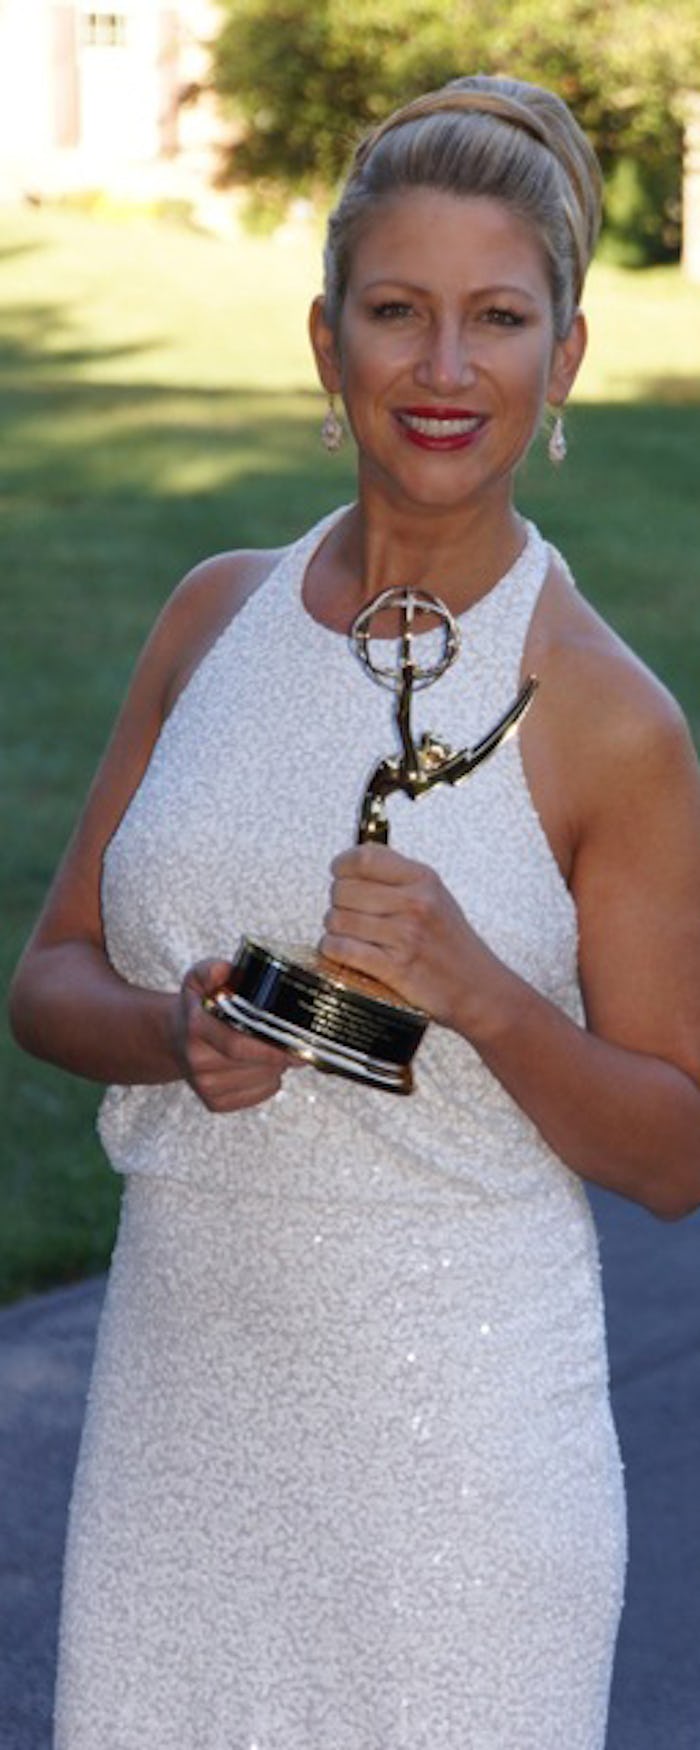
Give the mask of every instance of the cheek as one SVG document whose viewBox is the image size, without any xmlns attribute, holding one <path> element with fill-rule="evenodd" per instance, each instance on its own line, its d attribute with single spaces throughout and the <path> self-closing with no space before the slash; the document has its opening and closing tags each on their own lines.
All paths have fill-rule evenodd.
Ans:
<svg viewBox="0 0 700 1750">
<path fill-rule="evenodd" d="M 391 329 L 388 325 L 355 324 L 349 317 L 341 329 L 339 353 L 342 383 L 344 397 L 358 399 L 364 396 L 377 396 L 390 387 L 400 373 L 411 368 L 415 351 L 415 338 Z"/>
<path fill-rule="evenodd" d="M 365 408 L 369 413 L 373 402 L 380 400 L 396 372 L 394 361 L 387 360 L 385 349 L 366 348 L 360 358 L 346 358 L 342 374 L 343 398 L 348 406 L 354 405 L 360 418 Z"/>
<path fill-rule="evenodd" d="M 524 405 L 531 406 L 542 404 L 546 401 L 551 372 L 551 363 L 549 355 L 540 348 L 534 348 L 519 361 L 519 366 L 514 378 L 514 390 Z"/>
</svg>

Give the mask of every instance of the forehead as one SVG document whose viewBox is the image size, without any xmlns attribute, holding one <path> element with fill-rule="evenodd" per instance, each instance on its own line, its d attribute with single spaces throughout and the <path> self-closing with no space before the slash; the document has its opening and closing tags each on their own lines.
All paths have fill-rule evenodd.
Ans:
<svg viewBox="0 0 700 1750">
<path fill-rule="evenodd" d="M 357 290 L 376 281 L 401 282 L 430 288 L 457 283 L 463 288 L 498 284 L 511 285 L 538 294 L 549 295 L 549 279 L 544 247 L 538 231 L 504 201 L 485 196 L 464 196 L 427 188 L 406 189 L 381 200 L 367 217 L 356 240 L 350 261 L 349 286 Z"/>
</svg>

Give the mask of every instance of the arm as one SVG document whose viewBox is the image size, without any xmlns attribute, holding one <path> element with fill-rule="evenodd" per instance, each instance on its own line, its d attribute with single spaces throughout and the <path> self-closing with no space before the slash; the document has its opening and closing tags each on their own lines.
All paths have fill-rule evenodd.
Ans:
<svg viewBox="0 0 700 1750">
<path fill-rule="evenodd" d="M 112 967 L 106 954 L 100 909 L 100 884 L 103 853 L 144 773 L 163 720 L 183 684 L 227 620 L 270 568 L 269 554 L 223 556 L 197 568 L 174 595 L 149 639 L 82 815 L 16 973 L 10 996 L 10 1018 L 17 1041 L 30 1051 L 87 1078 L 128 1083 L 162 1083 L 186 1077 L 207 1104 L 220 1111 L 251 1103 L 275 1090 L 288 1058 L 225 1028 L 202 1010 L 201 995 L 220 984 L 229 966 L 214 961 L 190 970 L 179 993 L 169 994 L 130 986 Z"/>
<path fill-rule="evenodd" d="M 679 713 L 663 699 L 633 732 L 626 731 L 608 762 L 596 762 L 572 876 L 581 933 L 580 970 L 588 1027 L 584 1032 L 498 960 L 477 936 L 433 872 L 379 847 L 369 846 L 338 859 L 322 951 L 378 977 L 465 1037 L 536 1125 L 554 1152 L 583 1177 L 643 1203 L 659 1215 L 680 1216 L 700 1203 L 700 779 L 694 753 Z"/>
</svg>

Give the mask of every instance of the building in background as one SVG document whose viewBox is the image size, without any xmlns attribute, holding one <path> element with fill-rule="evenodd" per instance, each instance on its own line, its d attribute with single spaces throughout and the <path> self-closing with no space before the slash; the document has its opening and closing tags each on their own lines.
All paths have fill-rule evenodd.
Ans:
<svg viewBox="0 0 700 1750">
<path fill-rule="evenodd" d="M 115 9 L 61 0 L 0 0 L 0 198 L 39 198 L 81 190 L 104 189 L 136 198 L 192 196 L 211 183 L 224 134 L 213 96 L 206 91 L 209 42 L 219 21 L 215 0 L 115 0 Z"/>
</svg>

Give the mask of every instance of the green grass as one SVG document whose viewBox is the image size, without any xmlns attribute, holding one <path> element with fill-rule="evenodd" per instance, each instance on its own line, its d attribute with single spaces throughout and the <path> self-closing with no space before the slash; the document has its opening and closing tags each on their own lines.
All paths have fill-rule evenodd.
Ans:
<svg viewBox="0 0 700 1750">
<path fill-rule="evenodd" d="M 0 769 L 5 821 L 1 884 L 3 973 L 6 979 L 38 908 L 128 677 L 133 657 L 157 610 L 179 575 L 202 554 L 220 547 L 287 539 L 353 490 L 351 457 L 326 459 L 317 441 L 321 408 L 305 337 L 305 308 L 317 284 L 318 238 L 301 231 L 295 240 L 219 242 L 162 224 L 100 221 L 56 210 L 0 213 L 0 379 L 3 413 L 0 495 L 3 526 Z M 522 476 L 521 504 L 566 551 L 583 587 L 682 699 L 700 738 L 700 565 L 697 555 L 697 458 L 700 447 L 700 294 L 670 269 L 632 276 L 603 266 L 592 277 L 588 301 L 593 341 L 569 422 L 570 458 L 558 474 L 536 448 Z M 118 1183 L 104 1165 L 92 1130 L 98 1090 L 23 1057 L 3 1034 L 0 1040 L 3 1122 L 0 1174 L 0 1298 L 72 1278 L 105 1264 L 115 1221 Z"/>
</svg>

